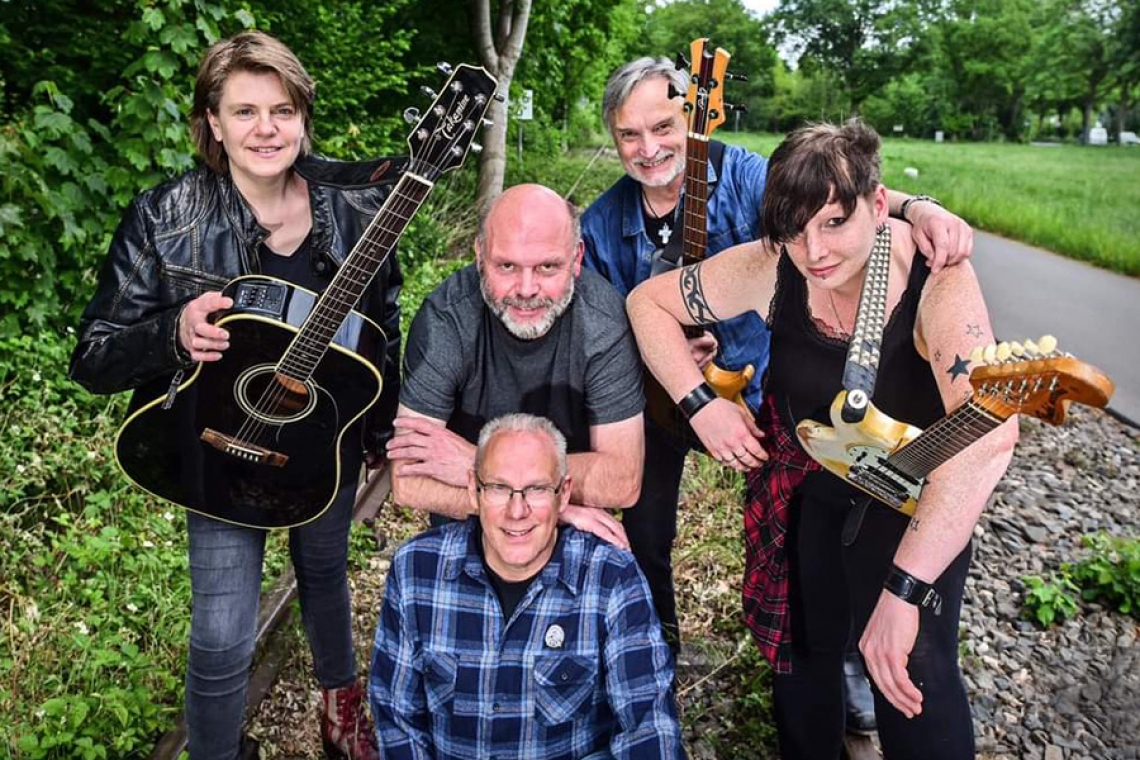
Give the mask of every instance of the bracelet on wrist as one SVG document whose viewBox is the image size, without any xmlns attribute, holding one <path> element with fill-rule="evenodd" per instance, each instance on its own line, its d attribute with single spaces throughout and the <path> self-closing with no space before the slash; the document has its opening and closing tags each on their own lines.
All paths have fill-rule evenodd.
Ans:
<svg viewBox="0 0 1140 760">
<path fill-rule="evenodd" d="M 909 573 L 901 569 L 897 565 L 893 565 L 884 582 L 884 588 L 906 602 L 916 606 L 929 609 L 937 616 L 941 615 L 942 607 L 942 600 L 940 594 L 934 589 L 932 585 L 918 579 Z"/>
<path fill-rule="evenodd" d="M 932 203 L 940 207 L 943 207 L 941 202 L 929 195 L 919 194 L 907 198 L 901 205 L 899 214 L 900 218 L 909 223 L 908 213 L 910 206 L 915 203 L 924 201 Z"/>
<path fill-rule="evenodd" d="M 717 394 L 715 392 L 707 382 L 702 382 L 678 402 L 678 406 L 687 419 L 690 419 L 710 402 L 717 398 Z"/>
</svg>

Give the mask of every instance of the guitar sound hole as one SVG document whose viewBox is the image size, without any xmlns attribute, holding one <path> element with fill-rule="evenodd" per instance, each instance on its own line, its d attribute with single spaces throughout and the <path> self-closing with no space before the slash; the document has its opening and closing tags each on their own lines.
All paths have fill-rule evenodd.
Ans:
<svg viewBox="0 0 1140 760">
<path fill-rule="evenodd" d="M 235 399 L 242 410 L 254 418 L 273 424 L 284 424 L 296 421 L 308 415 L 315 406 L 316 397 L 310 384 L 277 373 L 273 365 L 259 365 L 248 369 L 240 376 L 235 386 Z"/>
</svg>

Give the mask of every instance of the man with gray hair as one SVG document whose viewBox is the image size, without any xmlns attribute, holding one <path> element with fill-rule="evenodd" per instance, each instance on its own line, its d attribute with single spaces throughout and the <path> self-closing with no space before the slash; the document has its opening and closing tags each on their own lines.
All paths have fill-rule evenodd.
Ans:
<svg viewBox="0 0 1140 760">
<path fill-rule="evenodd" d="M 689 87 L 689 75 L 668 59 L 643 57 L 617 69 L 608 81 L 603 100 L 603 118 L 627 173 L 588 208 L 582 218 L 586 266 L 605 277 L 625 296 L 652 274 L 672 236 L 678 235 L 688 133 L 682 100 Z M 676 532 L 679 485 L 688 443 L 646 416 L 644 485 L 638 503 L 622 516 L 632 550 L 648 580 L 658 612 L 672 646 L 678 647 L 678 630 L 670 555 Z M 740 147 L 710 141 L 707 182 L 707 256 L 761 237 L 759 215 L 767 168 L 767 160 Z M 703 367 L 715 358 L 722 368 L 735 371 L 752 364 L 755 373 L 742 398 L 755 414 L 761 403 L 760 381 L 768 362 L 768 331 L 754 312 L 721 322 L 689 341 L 693 357 Z M 972 231 L 961 219 L 943 210 L 934 199 L 889 191 L 891 214 L 910 221 L 919 249 L 925 253 L 936 271 L 967 256 L 972 245 Z M 850 711 L 852 727 L 873 731 L 873 710 L 861 669 L 856 661 L 849 684 L 866 696 Z M 682 96 L 670 98 L 670 87 Z"/>
<path fill-rule="evenodd" d="M 525 414 L 511 414 L 491 420 L 481 431 L 465 491 L 473 516 L 415 537 L 397 551 L 389 572 L 373 653 L 369 693 L 379 743 L 388 759 L 467 757 L 663 759 L 684 757 L 673 691 L 673 666 L 643 578 L 632 556 L 585 532 L 558 523 L 574 487 L 565 438 L 548 419 Z"/>
<path fill-rule="evenodd" d="M 510 412 L 526 412 L 549 417 L 568 439 L 573 487 L 563 520 L 626 547 L 623 526 L 605 510 L 633 505 L 640 490 L 643 449 L 641 365 L 621 296 L 594 272 L 581 270 L 582 244 L 574 209 L 553 191 L 539 185 L 520 185 L 506 190 L 489 209 L 475 244 L 476 263 L 450 276 L 425 301 L 409 330 L 395 435 L 387 449 L 393 466 L 393 492 L 397 502 L 463 520 L 473 509 L 466 490 L 479 430 L 487 421 Z"/>
</svg>

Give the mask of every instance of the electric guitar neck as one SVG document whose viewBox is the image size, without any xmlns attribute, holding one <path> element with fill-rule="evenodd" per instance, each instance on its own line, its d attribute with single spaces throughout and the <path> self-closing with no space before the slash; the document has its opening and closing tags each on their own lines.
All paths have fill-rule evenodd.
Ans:
<svg viewBox="0 0 1140 760">
<path fill-rule="evenodd" d="M 912 516 L 927 478 L 938 467 L 1017 413 L 1038 418 L 1055 425 L 1062 423 L 1071 402 L 1104 408 L 1114 392 L 1114 382 L 1096 368 L 1073 357 L 1056 351 L 1056 340 L 1048 335 L 1036 342 L 1006 343 L 975 349 L 970 358 L 975 367 L 969 378 L 974 391 L 969 401 L 924 430 L 890 418 L 868 402 L 862 419 L 856 423 L 845 422 L 843 412 L 850 392 L 841 390 L 831 405 L 831 427 L 809 419 L 797 424 L 797 435 L 806 452 L 823 467 L 887 505 Z"/>
</svg>

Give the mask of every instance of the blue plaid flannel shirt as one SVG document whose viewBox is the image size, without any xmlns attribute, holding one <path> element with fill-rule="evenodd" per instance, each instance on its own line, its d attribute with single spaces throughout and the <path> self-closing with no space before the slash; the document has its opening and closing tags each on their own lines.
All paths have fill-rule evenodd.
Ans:
<svg viewBox="0 0 1140 760">
<path fill-rule="evenodd" d="M 684 759 L 673 691 L 673 664 L 643 578 L 632 556 L 572 527 L 562 527 L 553 557 L 532 583 L 510 619 L 505 619 L 475 543 L 477 517 L 416 536 L 397 551 L 389 575 L 373 650 L 369 696 L 382 756 L 389 759 L 552 760 Z"/>
</svg>

